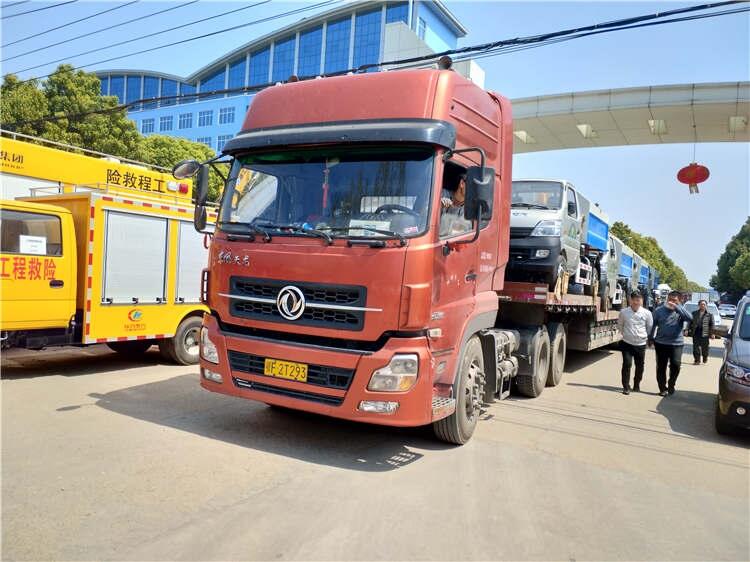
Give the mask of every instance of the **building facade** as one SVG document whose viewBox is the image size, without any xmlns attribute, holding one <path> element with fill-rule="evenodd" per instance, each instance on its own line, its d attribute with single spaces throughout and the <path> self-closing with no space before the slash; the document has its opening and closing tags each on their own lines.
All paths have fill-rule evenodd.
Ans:
<svg viewBox="0 0 750 562">
<path fill-rule="evenodd" d="M 178 99 L 142 103 L 128 109 L 128 115 L 137 125 L 141 133 L 177 136 L 204 143 L 218 152 L 239 130 L 253 94 L 221 94 L 190 99 L 190 94 L 268 84 L 288 80 L 290 76 L 309 77 L 338 72 L 368 64 L 379 63 L 453 49 L 467 31 L 439 0 L 410 0 L 406 2 L 389 2 L 368 0 L 352 3 L 301 21 L 246 44 L 186 77 L 138 70 L 107 70 L 95 72 L 100 77 L 102 94 L 116 96 L 121 103 L 171 96 L 189 96 Z M 456 66 L 458 71 L 483 84 L 483 72 L 474 62 L 466 61 Z"/>
</svg>

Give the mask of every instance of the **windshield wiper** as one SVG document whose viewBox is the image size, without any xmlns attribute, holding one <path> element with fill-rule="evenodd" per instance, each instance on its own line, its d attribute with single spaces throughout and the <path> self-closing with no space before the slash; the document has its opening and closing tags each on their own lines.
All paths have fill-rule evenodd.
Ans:
<svg viewBox="0 0 750 562">
<path fill-rule="evenodd" d="M 550 210 L 550 208 L 546 206 L 537 204 L 523 203 L 512 203 L 511 205 L 512 209 L 514 207 L 533 208 L 538 209 Z"/>
<path fill-rule="evenodd" d="M 271 235 L 263 229 L 259 228 L 255 223 L 245 222 L 227 222 L 221 221 L 217 224 L 228 234 L 228 239 L 232 240 L 233 236 L 249 237 L 251 241 L 255 241 L 256 234 L 259 234 L 263 236 L 265 242 L 271 242 Z M 250 233 L 242 233 L 232 232 L 225 227 L 235 227 L 235 226 L 249 229 Z"/>
<path fill-rule="evenodd" d="M 331 245 L 333 241 L 332 237 L 328 234 L 320 230 L 311 228 L 305 228 L 301 226 L 290 224 L 276 224 L 263 222 L 261 227 L 275 229 L 282 231 L 287 230 L 292 232 L 292 233 L 310 236 L 316 236 L 322 238 L 326 241 L 327 245 Z"/>
<path fill-rule="evenodd" d="M 402 234 L 393 231 L 378 229 L 362 226 L 350 226 L 348 227 L 323 227 L 319 230 L 328 230 L 332 232 L 347 232 L 351 230 L 363 230 L 398 239 L 401 246 L 406 246 L 406 240 Z M 378 240 L 371 237 L 364 237 L 360 239 L 371 240 Z"/>
</svg>

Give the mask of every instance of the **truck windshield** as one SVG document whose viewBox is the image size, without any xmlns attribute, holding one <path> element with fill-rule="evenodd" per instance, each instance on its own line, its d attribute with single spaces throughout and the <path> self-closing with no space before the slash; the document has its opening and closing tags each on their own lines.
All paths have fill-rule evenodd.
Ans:
<svg viewBox="0 0 750 562">
<path fill-rule="evenodd" d="M 425 231 L 428 223 L 434 152 L 426 147 L 333 147 L 257 153 L 239 156 L 234 163 L 224 192 L 220 215 L 220 228 L 228 232 L 238 233 L 253 230 L 289 235 L 304 235 L 306 230 L 325 231 L 336 237 L 388 237 L 401 238 L 419 235 Z"/>
<path fill-rule="evenodd" d="M 512 181 L 512 194 L 511 207 L 521 207 L 555 209 L 560 209 L 562 201 L 562 184 L 557 182 L 533 181 Z"/>
</svg>

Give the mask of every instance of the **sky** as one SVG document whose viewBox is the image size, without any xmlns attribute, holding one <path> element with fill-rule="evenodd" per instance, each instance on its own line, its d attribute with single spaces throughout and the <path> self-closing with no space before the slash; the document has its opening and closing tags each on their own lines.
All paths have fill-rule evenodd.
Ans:
<svg viewBox="0 0 750 562">
<path fill-rule="evenodd" d="M 692 144 L 652 145 L 539 152 L 514 156 L 513 176 L 567 178 L 583 193 L 601 205 L 613 220 L 621 220 L 643 234 L 655 237 L 670 257 L 696 282 L 707 285 L 719 255 L 750 214 L 750 148 L 747 143 L 707 143 L 697 145 L 696 159 L 710 169 L 711 175 L 698 195 L 689 195 L 687 187 L 675 181 L 677 171 L 692 161 Z M 19 73 L 23 79 L 53 71 L 56 58 L 95 69 L 138 68 L 185 76 L 247 42 L 328 8 L 319 8 L 204 39 L 114 61 L 97 63 L 105 59 L 313 5 L 309 3 L 274 1 L 170 33 L 171 27 L 241 7 L 248 2 L 200 1 L 151 18 L 144 15 L 184 3 L 142 1 L 45 35 L 38 32 L 119 5 L 112 3 L 79 0 L 75 3 L 16 17 L 6 16 L 50 5 L 36 0 L 3 9 L 2 45 L 30 36 L 28 40 L 2 48 L 2 73 L 17 72 L 42 63 L 47 66 Z M 703 20 L 611 33 L 480 60 L 486 74 L 486 87 L 513 98 L 578 91 L 653 85 L 750 80 L 750 18 L 747 13 Z M 444 2 L 469 31 L 458 46 L 528 35 L 693 5 L 689 2 L 477 2 L 448 0 Z M 138 20 L 128 25 L 9 60 L 7 58 L 130 19 Z M 154 32 L 155 37 L 77 57 L 78 53 Z"/>
</svg>

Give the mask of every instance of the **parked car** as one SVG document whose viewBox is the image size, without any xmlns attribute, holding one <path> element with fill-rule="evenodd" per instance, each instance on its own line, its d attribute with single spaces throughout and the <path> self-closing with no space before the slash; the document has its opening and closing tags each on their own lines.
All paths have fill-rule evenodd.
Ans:
<svg viewBox="0 0 750 562">
<path fill-rule="evenodd" d="M 719 372 L 719 387 L 716 406 L 715 419 L 716 431 L 721 434 L 731 433 L 734 429 L 739 428 L 750 430 L 750 295 L 743 298 L 738 305 L 738 314 L 730 331 L 726 337 L 725 344 L 724 359 Z"/>
<path fill-rule="evenodd" d="M 735 305 L 727 304 L 721 304 L 717 307 L 722 318 L 735 318 L 737 308 Z"/>
<path fill-rule="evenodd" d="M 716 337 L 720 337 L 728 333 L 728 327 L 723 325 L 721 316 L 716 305 L 710 302 L 707 306 L 708 312 L 713 316 L 714 322 L 714 332 L 711 334 Z M 698 309 L 698 302 L 689 302 L 684 305 L 687 312 L 691 314 Z M 686 322 L 686 329 L 689 327 Z"/>
</svg>

